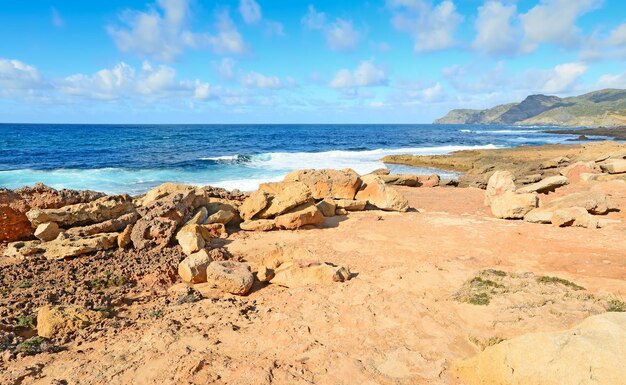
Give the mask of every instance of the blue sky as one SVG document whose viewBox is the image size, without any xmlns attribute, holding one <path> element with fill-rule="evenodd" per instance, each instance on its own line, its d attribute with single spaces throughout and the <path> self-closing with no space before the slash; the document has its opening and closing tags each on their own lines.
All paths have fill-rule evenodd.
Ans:
<svg viewBox="0 0 626 385">
<path fill-rule="evenodd" d="M 25 0 L 1 2 L 0 14 L 0 122 L 133 123 L 428 123 L 453 108 L 482 108 L 523 99 L 527 94 L 540 93 L 568 96 L 603 88 L 626 88 L 626 6 L 622 0 L 432 0 L 324 1 L 214 0 L 97 1 Z"/>
</svg>

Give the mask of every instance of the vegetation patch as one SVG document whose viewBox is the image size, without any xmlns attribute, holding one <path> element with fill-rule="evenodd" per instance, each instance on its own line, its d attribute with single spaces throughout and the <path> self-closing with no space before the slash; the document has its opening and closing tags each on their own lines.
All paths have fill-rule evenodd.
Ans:
<svg viewBox="0 0 626 385">
<path fill-rule="evenodd" d="M 618 298 L 612 298 L 607 301 L 606 307 L 606 311 L 609 312 L 626 312 L 626 302 L 625 302 Z"/>
<path fill-rule="evenodd" d="M 124 286 L 130 282 L 130 277 L 122 275 L 120 276 L 115 276 L 111 273 L 107 272 L 104 277 L 97 278 L 87 281 L 86 284 L 90 290 L 103 290 L 108 288 Z"/>
<path fill-rule="evenodd" d="M 16 346 L 15 353 L 21 353 L 27 355 L 35 355 L 44 352 L 53 352 L 58 350 L 56 346 L 48 339 L 40 336 L 36 336 L 22 342 Z"/>
<path fill-rule="evenodd" d="M 454 297 L 459 301 L 475 305 L 489 305 L 492 295 L 506 290 L 505 286 L 502 283 L 503 278 L 507 276 L 505 272 L 498 270 L 489 269 L 478 272 L 478 275 L 465 282 L 462 288 Z"/>
<path fill-rule="evenodd" d="M 537 278 L 537 282 L 541 284 L 560 284 L 571 288 L 574 290 L 585 290 L 585 288 L 572 282 L 558 277 L 548 276 L 541 276 Z"/>
<path fill-rule="evenodd" d="M 15 287 L 23 289 L 32 287 L 32 281 L 29 279 L 24 279 L 16 284 Z"/>
<path fill-rule="evenodd" d="M 494 336 L 487 339 L 482 339 L 470 336 L 472 337 L 469 338 L 471 342 L 478 346 L 481 350 L 481 351 L 487 348 L 488 347 L 495 345 L 501 342 L 505 341 L 505 339 L 498 336 Z"/>
<path fill-rule="evenodd" d="M 19 326 L 34 329 L 36 325 L 36 315 L 34 314 L 26 314 L 28 315 L 23 315 L 17 318 L 17 326 Z"/>
</svg>

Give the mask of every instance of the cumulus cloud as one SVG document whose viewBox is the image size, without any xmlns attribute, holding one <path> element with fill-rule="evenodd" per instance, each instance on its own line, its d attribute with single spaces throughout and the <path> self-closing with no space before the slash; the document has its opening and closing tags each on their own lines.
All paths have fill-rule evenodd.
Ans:
<svg viewBox="0 0 626 385">
<path fill-rule="evenodd" d="M 227 80 L 231 80 L 235 78 L 236 72 L 236 63 L 233 59 L 229 58 L 222 58 L 219 62 L 214 64 L 218 74 L 222 79 Z"/>
<path fill-rule="evenodd" d="M 455 5 L 451 0 L 445 0 L 437 5 L 433 6 L 431 2 L 419 0 L 387 0 L 388 7 L 392 9 L 393 14 L 391 22 L 393 26 L 396 30 L 409 33 L 414 38 L 414 50 L 417 52 L 428 52 L 442 50 L 450 47 L 455 44 L 455 34 L 458 27 L 463 20 L 463 16 L 457 12 Z"/>
<path fill-rule="evenodd" d="M 308 29 L 313 30 L 319 30 L 323 32 L 327 46 L 334 51 L 351 51 L 356 48 L 361 38 L 360 32 L 355 29 L 351 20 L 337 18 L 331 22 L 327 22 L 327 18 L 325 13 L 317 11 L 313 5 L 309 5 L 306 15 L 301 19 L 301 23 Z"/>
<path fill-rule="evenodd" d="M 254 0 L 239 0 L 239 11 L 242 17 L 246 24 L 255 24 L 259 22 L 262 18 L 262 13 L 260 5 Z"/>
<path fill-rule="evenodd" d="M 245 87 L 251 88 L 268 89 L 278 89 L 283 87 L 282 81 L 276 76 L 266 76 L 260 73 L 252 71 L 248 73 L 241 78 L 241 84 Z"/>
<path fill-rule="evenodd" d="M 509 54 L 517 52 L 519 48 L 519 42 L 521 37 L 517 30 L 512 26 L 512 21 L 516 14 L 516 7 L 514 4 L 506 5 L 499 1 L 487 1 L 484 5 L 478 8 L 478 16 L 475 22 L 475 26 L 477 35 L 472 44 L 475 49 L 488 54 Z"/>
<path fill-rule="evenodd" d="M 571 91 L 572 87 L 581 76 L 587 72 L 587 65 L 580 63 L 566 63 L 555 66 L 552 70 L 550 70 L 544 73 L 545 80 L 540 89 L 541 92 L 553 94 L 558 94 Z"/>
<path fill-rule="evenodd" d="M 241 54 L 245 53 L 250 49 L 237 29 L 228 12 L 224 11 L 218 15 L 217 30 L 217 34 L 213 36 L 210 36 L 206 39 L 213 48 L 216 53 L 223 54 Z"/>
<path fill-rule="evenodd" d="M 34 67 L 18 60 L 12 60 L 0 58 L 0 91 L 10 92 L 23 91 L 38 89 L 45 87 L 46 83 L 38 70 Z"/>
<path fill-rule="evenodd" d="M 599 88 L 626 88 L 626 72 L 619 74 L 606 74 L 601 76 L 598 81 L 597 86 Z"/>
<path fill-rule="evenodd" d="M 329 85 L 333 88 L 339 89 L 360 87 L 383 86 L 388 84 L 388 76 L 385 70 L 381 67 L 375 64 L 371 59 L 360 63 L 355 70 L 342 69 L 337 72 Z"/>
</svg>

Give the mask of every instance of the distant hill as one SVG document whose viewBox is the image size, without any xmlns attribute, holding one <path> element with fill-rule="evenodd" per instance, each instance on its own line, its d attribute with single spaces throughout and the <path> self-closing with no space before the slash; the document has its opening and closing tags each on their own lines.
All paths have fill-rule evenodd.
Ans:
<svg viewBox="0 0 626 385">
<path fill-rule="evenodd" d="M 434 124 L 509 124 L 532 125 L 579 126 L 587 126 L 591 127 L 600 126 L 626 126 L 626 90 L 612 89 L 605 89 L 574 97 L 562 98 L 554 96 L 540 95 L 531 95 L 519 103 L 503 104 L 486 110 L 456 109 L 451 111 L 443 117 L 436 120 Z"/>
</svg>

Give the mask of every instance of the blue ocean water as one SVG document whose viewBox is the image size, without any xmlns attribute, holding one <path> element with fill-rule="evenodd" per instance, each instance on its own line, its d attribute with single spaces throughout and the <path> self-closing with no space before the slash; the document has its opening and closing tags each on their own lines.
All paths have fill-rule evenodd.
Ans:
<svg viewBox="0 0 626 385">
<path fill-rule="evenodd" d="M 41 182 L 56 188 L 90 189 L 110 193 L 123 193 L 138 194 L 166 181 L 252 190 L 261 182 L 278 180 L 293 169 L 310 168 L 352 168 L 361 174 L 386 166 L 379 159 L 388 154 L 443 154 L 462 149 L 510 147 L 524 145 L 564 142 L 574 136 L 543 133 L 546 127 L 442 125 L 56 125 L 34 124 L 0 124 L 0 187 L 15 188 Z M 435 170 L 388 165 L 395 172 L 429 173 Z M 454 176 L 454 173 L 441 173 L 445 176 Z"/>
</svg>

